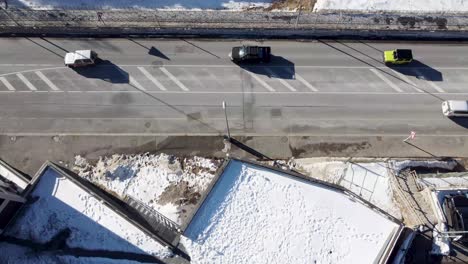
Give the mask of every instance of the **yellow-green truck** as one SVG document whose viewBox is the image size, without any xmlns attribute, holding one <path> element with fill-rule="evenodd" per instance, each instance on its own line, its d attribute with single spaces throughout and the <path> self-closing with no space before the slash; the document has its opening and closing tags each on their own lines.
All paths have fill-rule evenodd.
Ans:
<svg viewBox="0 0 468 264">
<path fill-rule="evenodd" d="M 384 63 L 387 64 L 407 64 L 411 62 L 412 62 L 413 58 L 412 54 L 412 50 L 408 49 L 394 49 L 396 50 L 392 50 L 384 51 L 384 57 L 383 55 Z"/>
</svg>

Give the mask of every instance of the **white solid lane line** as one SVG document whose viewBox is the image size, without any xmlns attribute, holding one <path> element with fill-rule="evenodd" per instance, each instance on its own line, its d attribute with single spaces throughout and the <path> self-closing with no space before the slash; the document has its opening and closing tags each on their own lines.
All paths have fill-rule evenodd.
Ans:
<svg viewBox="0 0 468 264">
<path fill-rule="evenodd" d="M 147 78 L 152 82 L 161 90 L 166 91 L 167 89 L 153 76 L 143 67 L 138 67 L 138 68 L 145 76 Z"/>
<path fill-rule="evenodd" d="M 9 89 L 7 90 L 14 91 L 16 90 L 5 77 L 0 77 L 0 81 Z"/>
<path fill-rule="evenodd" d="M 255 74 L 249 71 L 250 70 L 245 70 L 245 72 L 246 72 L 252 77 L 265 87 L 265 88 L 271 92 L 275 92 L 275 89 L 273 88 L 260 78 Z"/>
<path fill-rule="evenodd" d="M 18 78 L 22 80 L 29 89 L 33 91 L 37 91 L 37 88 L 30 82 L 29 81 L 25 76 L 20 73 L 17 73 Z"/>
<path fill-rule="evenodd" d="M 42 72 L 38 71 L 36 71 L 35 74 L 43 80 L 51 89 L 55 91 L 59 91 L 60 89 L 51 82 Z"/>
<path fill-rule="evenodd" d="M 266 71 L 274 78 L 278 80 L 286 87 L 290 90 L 294 92 L 297 91 L 297 90 L 284 80 L 282 79 L 275 73 L 270 69 L 269 68 L 265 68 Z"/>
<path fill-rule="evenodd" d="M 382 80 L 392 88 L 398 92 L 403 92 L 398 86 L 389 80 L 389 79 L 379 72 L 379 70 L 371 68 L 370 71 L 371 71 L 378 77 Z"/>
<path fill-rule="evenodd" d="M 422 78 L 419 78 L 427 82 L 427 84 L 434 88 L 436 90 L 440 93 L 445 93 L 445 90 L 444 90 L 433 82 L 433 81 L 426 79 L 426 77 L 417 69 L 412 70 L 419 76 Z"/>
<path fill-rule="evenodd" d="M 182 83 L 171 73 L 166 69 L 163 67 L 158 68 L 175 83 L 183 90 L 185 91 L 189 91 L 189 89 Z"/>
</svg>

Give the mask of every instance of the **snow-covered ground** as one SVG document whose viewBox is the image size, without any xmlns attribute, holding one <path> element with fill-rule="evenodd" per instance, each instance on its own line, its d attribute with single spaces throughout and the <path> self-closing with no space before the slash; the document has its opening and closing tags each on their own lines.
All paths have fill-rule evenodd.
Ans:
<svg viewBox="0 0 468 264">
<path fill-rule="evenodd" d="M 140 155 L 114 155 L 110 157 L 102 157 L 95 165 L 91 165 L 88 161 L 79 156 L 76 157 L 74 170 L 82 177 L 98 185 L 123 199 L 127 195 L 134 197 L 179 224 L 193 211 L 195 205 L 214 177 L 222 161 L 197 157 L 187 158 L 179 158 L 164 154 L 154 155 L 142 154 Z"/>
<path fill-rule="evenodd" d="M 145 9 L 155 9 L 184 10 L 217 9 L 240 10 L 248 8 L 263 7 L 271 6 L 272 0 L 257 0 L 253 1 L 235 0 L 180 0 L 176 1 L 168 0 L 91 0 L 63 0 L 59 1 L 55 0 L 9 0 L 9 4 L 12 5 L 23 6 L 36 9 L 73 8 L 77 9 L 82 8 L 90 9 L 94 8 L 113 9 L 126 9 L 130 8 Z"/>
<path fill-rule="evenodd" d="M 402 219 L 401 211 L 397 202 L 395 201 L 388 173 L 386 162 L 364 162 L 354 163 L 348 162 L 344 159 L 335 158 L 309 158 L 307 159 L 298 159 L 294 161 L 298 169 L 313 178 L 343 186 L 368 201 L 372 203 L 396 218 Z"/>
<path fill-rule="evenodd" d="M 38 199 L 30 204 L 16 220 L 13 225 L 6 230 L 6 235 L 43 244 L 52 242 L 60 232 L 69 229 L 70 234 L 66 239 L 66 246 L 73 248 L 80 248 L 92 250 L 104 250 L 126 252 L 142 254 L 149 254 L 160 257 L 165 257 L 171 254 L 166 248 L 105 205 L 83 189 L 65 177 L 60 176 L 57 172 L 49 168 L 40 179 L 31 195 Z M 16 256 L 12 254 L 0 254 L 0 258 L 6 258 L 6 262 L 0 259 L 0 263 L 7 263 L 17 257 L 24 257 L 23 254 Z M 20 249 L 14 252 L 21 252 Z M 2 247 L 1 251 L 5 252 Z"/>
<path fill-rule="evenodd" d="M 313 11 L 330 10 L 352 10 L 375 11 L 405 11 L 428 12 L 439 12 L 443 11 L 448 12 L 464 12 L 468 11 L 468 0 L 317 0 Z"/>
<path fill-rule="evenodd" d="M 398 229 L 399 225 L 344 194 L 323 186 L 316 185 L 272 170 L 236 161 L 231 162 L 187 229 L 181 241 L 188 251 L 193 263 L 369 263 L 376 262 L 381 251 Z"/>
</svg>

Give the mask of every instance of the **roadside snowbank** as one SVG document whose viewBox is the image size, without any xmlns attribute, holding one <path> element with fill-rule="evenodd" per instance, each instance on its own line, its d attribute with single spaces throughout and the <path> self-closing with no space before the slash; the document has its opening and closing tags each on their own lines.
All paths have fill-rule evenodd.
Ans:
<svg viewBox="0 0 468 264">
<path fill-rule="evenodd" d="M 75 165 L 74 169 L 82 177 L 94 183 L 115 194 L 122 199 L 127 195 L 134 197 L 180 225 L 188 214 L 193 211 L 195 205 L 214 177 L 217 170 L 222 161 L 196 157 L 182 159 L 174 156 L 163 154 L 156 155 L 144 154 L 141 155 L 114 155 L 110 157 L 101 157 L 96 165 L 92 165 L 86 160 L 79 156 L 75 157 Z"/>
<path fill-rule="evenodd" d="M 166 0 L 160 0 L 156 1 L 152 0 L 83 0 L 63 0 L 59 1 L 53 0 L 18 0 L 20 5 L 35 9 L 55 9 L 59 8 L 86 9 L 127 9 L 131 8 L 140 9 L 156 9 L 179 10 L 221 9 L 236 10 L 242 10 L 248 8 L 263 7 L 267 7 L 271 5 L 272 0 L 257 0 L 253 1 L 233 0 L 206 0 L 202 1 L 196 0 L 180 0 L 176 1 Z"/>
<path fill-rule="evenodd" d="M 403 170 L 407 168 L 423 167 L 428 168 L 438 168 L 450 170 L 453 170 L 458 164 L 456 161 L 452 160 L 448 161 L 428 160 L 405 160 L 403 161 L 392 161 L 391 163 L 394 174 L 397 175 Z"/>
<path fill-rule="evenodd" d="M 404 11 L 427 12 L 464 12 L 468 11 L 468 0 L 391 0 L 317 0 L 317 1 L 314 7 L 314 11 L 329 10 L 352 10 L 375 11 Z"/>
<path fill-rule="evenodd" d="M 6 231 L 6 235 L 43 244 L 49 243 L 54 244 L 59 237 L 64 236 L 67 247 L 95 250 L 105 250 L 154 255 L 160 257 L 165 257 L 171 254 L 166 248 L 105 205 L 100 201 L 67 178 L 61 176 L 52 169 L 48 169 L 41 177 L 31 195 L 37 199 L 27 207 L 10 228 Z"/>
<path fill-rule="evenodd" d="M 379 253 L 398 228 L 397 224 L 344 194 L 328 188 L 297 179 L 285 174 L 237 161 L 232 160 L 185 232 L 186 237 L 181 239 L 191 258 L 193 263 L 371 263 L 377 261 Z"/>
</svg>

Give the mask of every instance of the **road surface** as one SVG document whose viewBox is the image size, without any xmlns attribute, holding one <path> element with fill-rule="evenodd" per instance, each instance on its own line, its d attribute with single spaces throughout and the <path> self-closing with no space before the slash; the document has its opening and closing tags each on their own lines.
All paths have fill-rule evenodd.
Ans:
<svg viewBox="0 0 468 264">
<path fill-rule="evenodd" d="M 468 123 L 463 120 L 450 120 L 442 115 L 440 104 L 444 99 L 468 99 L 468 45 L 449 43 L 399 43 L 324 41 L 268 41 L 260 43 L 249 41 L 126 39 L 68 39 L 15 38 L 0 40 L 0 134 L 9 135 L 220 135 L 225 133 L 225 121 L 221 103 L 226 100 L 232 135 L 259 136 L 322 136 L 404 136 L 415 130 L 418 136 L 466 136 Z M 232 46 L 248 43 L 270 45 L 275 56 L 270 64 L 239 66 L 231 62 L 227 56 Z M 94 49 L 103 60 L 98 66 L 87 69 L 73 70 L 63 66 L 63 54 L 78 49 Z M 390 68 L 382 64 L 382 50 L 395 48 L 411 48 L 417 61 L 410 67 Z"/>
</svg>

